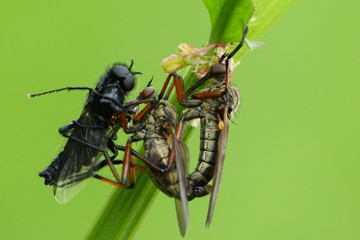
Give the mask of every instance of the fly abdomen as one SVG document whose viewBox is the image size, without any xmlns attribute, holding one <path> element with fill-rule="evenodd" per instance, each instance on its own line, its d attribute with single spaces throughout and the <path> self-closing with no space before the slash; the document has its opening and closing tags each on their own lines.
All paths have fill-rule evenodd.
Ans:
<svg viewBox="0 0 360 240">
<path fill-rule="evenodd" d="M 203 186 L 207 184 L 212 178 L 213 176 L 214 166 L 202 161 L 200 161 L 197 166 L 195 171 L 194 172 L 190 174 L 189 178 L 195 183 L 195 185 Z"/>
<path fill-rule="evenodd" d="M 144 142 L 145 154 L 146 158 L 148 159 L 159 167 L 165 167 L 167 163 L 170 150 L 170 148 L 165 138 L 155 137 L 150 139 L 146 139 Z"/>
<path fill-rule="evenodd" d="M 47 185 L 51 186 L 54 185 L 54 182 L 57 174 L 60 167 L 60 153 L 51 163 L 48 167 L 39 173 L 39 176 L 44 178 L 44 184 Z"/>
<path fill-rule="evenodd" d="M 194 172 L 190 174 L 189 178 L 193 181 L 195 185 L 202 186 L 206 185 L 212 179 L 216 160 L 217 148 L 220 131 L 218 127 L 218 120 L 213 118 L 203 118 L 201 121 L 200 149 L 199 160 L 196 168 Z"/>
<path fill-rule="evenodd" d="M 153 182 L 158 188 L 160 190 L 164 193 L 170 197 L 172 197 L 179 198 L 180 193 L 179 178 L 175 168 L 165 173 L 157 173 L 159 174 L 154 173 L 153 172 L 151 178 Z"/>
</svg>

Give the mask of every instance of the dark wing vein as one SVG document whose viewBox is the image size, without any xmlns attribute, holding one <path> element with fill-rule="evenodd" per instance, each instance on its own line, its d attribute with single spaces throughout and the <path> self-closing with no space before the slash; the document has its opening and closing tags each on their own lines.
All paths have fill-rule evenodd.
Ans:
<svg viewBox="0 0 360 240">
<path fill-rule="evenodd" d="M 54 188 L 54 192 L 56 200 L 61 203 L 64 203 L 68 201 L 75 195 L 82 190 L 95 174 L 94 169 L 99 160 L 102 153 L 98 150 L 76 140 L 72 139 L 68 139 L 68 140 L 61 155 L 61 165 L 55 180 Z M 76 126 L 71 134 L 71 137 L 79 139 L 91 145 L 101 149 L 105 149 L 108 139 L 106 132 L 106 129 L 96 128 L 85 128 Z M 82 125 L 91 126 L 96 126 L 95 120 L 92 114 L 84 110 L 79 120 L 78 120 Z"/>
</svg>

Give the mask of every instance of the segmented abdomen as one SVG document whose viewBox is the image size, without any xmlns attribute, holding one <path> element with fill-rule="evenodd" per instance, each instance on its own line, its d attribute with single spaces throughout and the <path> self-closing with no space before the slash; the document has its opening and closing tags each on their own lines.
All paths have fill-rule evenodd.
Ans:
<svg viewBox="0 0 360 240">
<path fill-rule="evenodd" d="M 164 168 L 167 166 L 168 158 L 170 151 L 170 146 L 165 137 L 163 136 L 155 134 L 150 138 L 144 139 L 145 157 L 160 168 Z M 176 169 L 175 167 L 167 172 L 161 173 L 150 171 L 150 175 L 153 182 L 157 188 L 167 195 L 171 197 L 179 197 L 179 181 Z"/>
<path fill-rule="evenodd" d="M 218 142 L 220 131 L 219 126 L 219 121 L 216 117 L 209 115 L 209 117 L 202 118 L 201 121 L 200 146 L 200 152 L 197 166 L 194 172 L 189 175 L 189 179 L 193 181 L 195 185 L 199 186 L 203 186 L 209 183 L 213 176 L 214 169 L 216 161 L 217 149 Z"/>
</svg>

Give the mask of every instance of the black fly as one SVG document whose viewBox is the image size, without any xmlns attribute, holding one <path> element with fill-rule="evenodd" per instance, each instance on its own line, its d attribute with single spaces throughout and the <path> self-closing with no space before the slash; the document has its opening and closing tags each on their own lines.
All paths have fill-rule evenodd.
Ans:
<svg viewBox="0 0 360 240">
<path fill-rule="evenodd" d="M 45 179 L 45 185 L 52 186 L 56 200 L 61 203 L 65 203 L 81 190 L 92 177 L 98 178 L 104 181 L 104 178 L 96 174 L 97 170 L 108 164 L 118 183 L 120 179 L 113 165 L 118 162 L 114 160 L 117 155 L 117 149 L 113 141 L 119 128 L 127 124 L 129 120 L 124 117 L 121 120 L 116 116 L 120 114 L 123 116 L 134 113 L 137 108 L 132 104 L 128 104 L 124 103 L 124 98 L 135 86 L 135 75 L 141 72 L 132 72 L 133 60 L 130 65 L 115 63 L 100 80 L 95 88 L 83 87 L 67 87 L 36 94 L 29 94 L 28 97 L 33 97 L 65 90 L 87 90 L 89 93 L 83 110 L 78 120 L 72 122 L 59 129 L 60 134 L 68 139 L 63 151 L 54 159 L 49 166 L 38 174 Z M 112 152 L 113 156 L 109 156 L 108 149 Z M 105 160 L 100 161 L 100 157 L 105 157 Z M 128 188 L 124 184 L 123 188 Z"/>
</svg>

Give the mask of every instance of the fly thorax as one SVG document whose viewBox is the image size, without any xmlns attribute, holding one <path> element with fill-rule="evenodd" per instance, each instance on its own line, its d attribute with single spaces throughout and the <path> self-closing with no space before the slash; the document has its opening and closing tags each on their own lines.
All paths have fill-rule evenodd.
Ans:
<svg viewBox="0 0 360 240">
<path fill-rule="evenodd" d="M 164 120 L 165 121 L 169 121 L 171 122 L 173 126 L 175 126 L 177 122 L 177 118 L 178 118 L 177 112 L 173 105 L 169 102 L 165 100 L 163 100 L 154 111 L 153 114 L 153 115 L 155 119 L 155 125 L 163 125 Z"/>
<path fill-rule="evenodd" d="M 99 91 L 99 94 L 103 97 L 108 98 L 106 99 L 111 99 L 111 101 L 116 103 L 120 105 L 121 104 L 123 103 L 125 94 L 117 85 L 109 84 L 109 85 L 103 88 Z"/>
</svg>

